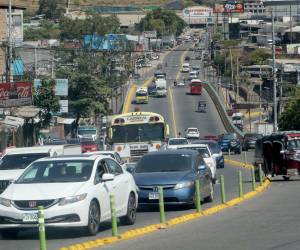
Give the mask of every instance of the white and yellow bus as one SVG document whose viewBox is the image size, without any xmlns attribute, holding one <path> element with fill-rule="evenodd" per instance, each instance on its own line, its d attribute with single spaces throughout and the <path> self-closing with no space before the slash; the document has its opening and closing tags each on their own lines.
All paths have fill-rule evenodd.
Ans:
<svg viewBox="0 0 300 250">
<path fill-rule="evenodd" d="M 135 161 L 146 153 L 159 150 L 164 142 L 169 136 L 169 127 L 166 123 L 164 119 L 160 114 L 149 112 L 132 112 L 115 116 L 111 121 L 111 124 L 108 131 L 108 136 L 113 150 L 119 153 L 122 158 L 127 161 Z"/>
<path fill-rule="evenodd" d="M 141 87 L 136 90 L 136 103 L 139 104 L 147 104 L 149 100 L 149 98 L 148 91 L 146 87 Z"/>
</svg>

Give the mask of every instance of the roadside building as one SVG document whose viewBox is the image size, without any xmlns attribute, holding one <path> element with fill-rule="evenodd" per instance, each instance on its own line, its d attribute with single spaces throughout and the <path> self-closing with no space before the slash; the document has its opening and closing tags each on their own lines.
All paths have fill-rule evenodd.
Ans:
<svg viewBox="0 0 300 250">
<path fill-rule="evenodd" d="M 0 7 L 0 24 L 1 22 L 0 29 L 0 80 L 1 82 L 5 81 L 6 69 L 6 54 L 5 56 L 8 39 L 9 33 L 9 9 L 8 5 L 5 5 L 1 4 Z M 12 6 L 12 32 L 11 30 L 12 37 L 12 41 L 14 46 L 21 44 L 23 41 L 23 12 L 25 8 L 17 6 Z M 13 67 L 15 66 L 14 64 Z"/>
<path fill-rule="evenodd" d="M 244 12 L 247 13 L 254 15 L 265 15 L 266 7 L 265 9 L 264 1 L 262 0 L 248 0 L 244 1 Z"/>
<path fill-rule="evenodd" d="M 276 18 L 281 17 L 291 17 L 295 20 L 299 20 L 300 8 L 300 4 L 298 0 L 265 0 L 264 3 L 265 9 L 266 7 L 266 12 L 270 13 L 271 8 L 273 11 L 273 13 Z"/>
</svg>

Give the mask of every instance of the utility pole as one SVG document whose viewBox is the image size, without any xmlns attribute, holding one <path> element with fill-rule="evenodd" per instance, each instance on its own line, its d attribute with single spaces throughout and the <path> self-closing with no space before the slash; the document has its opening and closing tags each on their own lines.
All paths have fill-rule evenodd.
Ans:
<svg viewBox="0 0 300 250">
<path fill-rule="evenodd" d="M 34 50 L 34 64 L 35 74 L 35 78 L 37 78 L 37 47 L 35 47 Z"/>
<path fill-rule="evenodd" d="M 237 56 L 236 68 L 237 66 L 236 71 L 237 69 L 236 76 L 236 83 L 237 91 L 236 89 L 237 95 L 236 103 L 237 102 L 238 104 L 239 100 L 239 59 Z"/>
<path fill-rule="evenodd" d="M 70 13 L 69 12 L 70 4 L 70 0 L 67 0 L 67 3 L 66 14 Z"/>
<path fill-rule="evenodd" d="M 290 6 L 290 44 L 294 43 L 293 42 L 293 36 L 292 27 L 293 29 L 292 20 L 292 11 L 291 2 L 289 8 Z"/>
<path fill-rule="evenodd" d="M 9 82 L 13 82 L 13 78 L 12 65 L 12 5 L 11 0 L 9 0 L 9 37 L 8 41 L 9 55 L 9 63 L 8 67 L 9 71 L 8 78 L 9 78 L 8 80 Z"/>
<path fill-rule="evenodd" d="M 54 79 L 54 54 L 52 54 L 51 63 L 51 78 Z"/>
<path fill-rule="evenodd" d="M 273 131 L 276 132 L 277 130 L 277 88 L 276 90 L 277 84 L 276 72 L 275 57 L 275 31 L 274 16 L 273 9 L 271 10 L 272 24 L 272 65 L 273 83 L 273 110 L 274 114 Z"/>
</svg>

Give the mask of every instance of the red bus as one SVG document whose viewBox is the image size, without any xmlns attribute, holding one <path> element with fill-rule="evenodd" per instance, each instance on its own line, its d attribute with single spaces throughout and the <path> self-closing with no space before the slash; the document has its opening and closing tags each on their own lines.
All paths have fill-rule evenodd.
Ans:
<svg viewBox="0 0 300 250">
<path fill-rule="evenodd" d="M 198 79 L 193 79 L 190 84 L 190 94 L 195 95 L 201 95 L 202 93 L 202 84 L 200 80 Z"/>
</svg>

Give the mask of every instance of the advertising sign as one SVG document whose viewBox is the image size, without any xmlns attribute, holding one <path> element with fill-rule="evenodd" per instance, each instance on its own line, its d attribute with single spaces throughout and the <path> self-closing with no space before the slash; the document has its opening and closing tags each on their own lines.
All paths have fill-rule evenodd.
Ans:
<svg viewBox="0 0 300 250">
<path fill-rule="evenodd" d="M 56 79 L 55 82 L 56 82 L 55 89 L 55 95 L 58 96 L 68 96 L 68 79 Z"/>
<path fill-rule="evenodd" d="M 68 113 L 68 100 L 61 100 L 59 101 L 60 107 L 60 113 Z"/>
<path fill-rule="evenodd" d="M 155 30 L 151 31 L 144 31 L 143 34 L 145 38 L 156 38 L 157 36 L 157 31 Z"/>
<path fill-rule="evenodd" d="M 230 2 L 226 2 L 228 3 L 220 4 L 216 4 L 213 11 L 215 12 L 213 13 L 244 13 L 244 4 L 242 3 Z"/>
<path fill-rule="evenodd" d="M 184 9 L 183 12 L 183 16 L 186 17 L 207 17 L 211 16 L 212 10 L 212 9 L 208 7 L 196 6 L 192 6 L 194 7 L 189 7 Z"/>
<path fill-rule="evenodd" d="M 58 96 L 68 96 L 68 79 L 55 79 L 55 95 Z M 42 80 L 40 79 L 34 79 L 34 88 L 36 93 L 38 94 L 42 85 Z"/>
<path fill-rule="evenodd" d="M 30 82 L 17 82 L 15 83 L 1 83 L 0 86 L 0 107 L 12 107 L 30 105 L 32 104 L 32 83 Z"/>
</svg>

